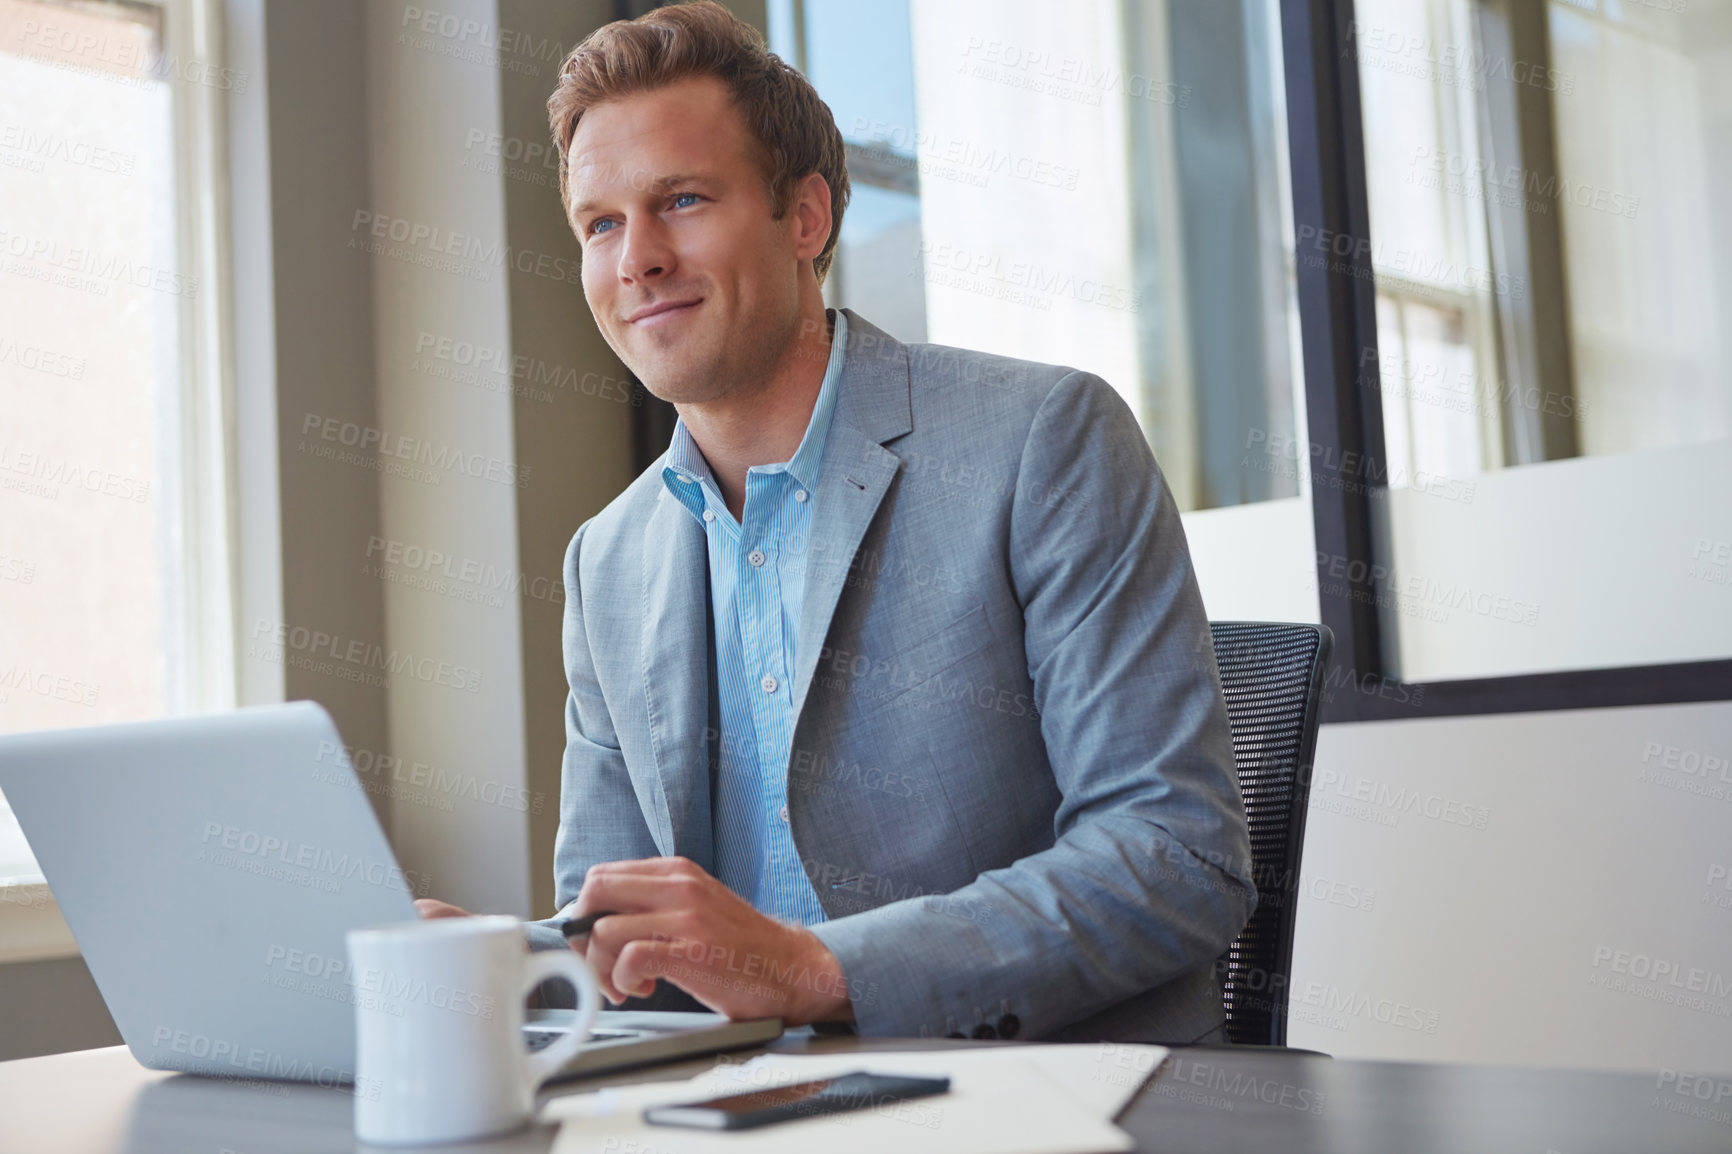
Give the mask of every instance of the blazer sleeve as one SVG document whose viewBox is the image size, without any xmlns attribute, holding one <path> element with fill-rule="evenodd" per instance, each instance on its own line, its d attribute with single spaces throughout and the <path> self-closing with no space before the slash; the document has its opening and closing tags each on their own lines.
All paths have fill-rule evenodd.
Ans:
<svg viewBox="0 0 1732 1154">
<path fill-rule="evenodd" d="M 580 576 L 580 551 L 588 522 L 574 534 L 564 559 L 565 604 L 562 644 L 569 689 L 565 715 L 567 741 L 563 760 L 559 826 L 555 846 L 556 903 L 560 909 L 575 898 L 592 863 L 653 857 L 660 853 L 645 822 L 596 672 L 586 622 Z M 556 916 L 525 924 L 531 949 L 565 948 Z"/>
<path fill-rule="evenodd" d="M 1248 835 L 1208 624 L 1176 505 L 1129 407 L 1100 377 L 1074 371 L 1053 388 L 1034 417 L 1020 460 L 1009 526 L 1009 572 L 1024 613 L 1026 657 L 1045 745 L 1062 799 L 1054 818 L 1054 844 L 945 896 L 913 898 L 811 927 L 839 959 L 852 992 L 857 1030 L 872 1035 L 938 1034 L 1003 1006 L 1015 1010 L 1026 1037 L 1040 1037 L 1212 962 L 1246 923 L 1255 904 Z"/>
</svg>

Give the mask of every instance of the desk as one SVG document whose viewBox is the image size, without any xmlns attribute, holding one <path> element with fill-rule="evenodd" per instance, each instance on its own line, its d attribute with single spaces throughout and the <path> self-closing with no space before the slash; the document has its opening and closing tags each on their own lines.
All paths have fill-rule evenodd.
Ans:
<svg viewBox="0 0 1732 1154">
<path fill-rule="evenodd" d="M 1237 1151 L 1277 1154 L 1430 1154 L 1434 1152 L 1548 1154 L 1675 1154 L 1732 1151 L 1732 1123 L 1670 1112 L 1657 1103 L 1692 1104 L 1692 1099 L 1657 1092 L 1657 1076 L 1333 1060 L 1290 1053 L 1201 1046 L 1176 1052 L 1119 1120 L 1145 1151 L 1192 1154 Z M 144 1070 L 123 1046 L 0 1063 L 0 1150 L 12 1154 L 314 1154 L 358 1149 L 352 1133 L 352 1099 L 340 1090 L 284 1083 L 236 1083 Z M 790 1037 L 771 1047 L 782 1052 L 926 1048 L 986 1044 Z M 436 1148 L 451 1154 L 479 1151 L 546 1152 L 556 1132 L 550 1126 L 534 1128 L 495 1142 Z M 547 1094 L 579 1092 L 624 1081 L 691 1076 L 711 1063 L 707 1059 L 630 1074 L 552 1086 Z M 1732 1117 L 1723 1098 L 1720 1118 Z"/>
</svg>

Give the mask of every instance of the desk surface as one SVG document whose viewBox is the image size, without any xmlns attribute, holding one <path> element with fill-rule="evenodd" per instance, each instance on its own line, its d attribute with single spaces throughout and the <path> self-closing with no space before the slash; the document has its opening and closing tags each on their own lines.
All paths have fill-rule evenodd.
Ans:
<svg viewBox="0 0 1732 1154">
<path fill-rule="evenodd" d="M 1137 1138 L 1139 1151 L 1413 1154 L 1448 1151 L 1466 1154 L 1660 1154 L 1732 1151 L 1732 1096 L 1715 1103 L 1660 1090 L 1657 1075 L 1531 1070 L 1335 1060 L 1303 1054 L 1195 1047 L 1176 1052 L 1118 1121 Z M 145 1070 L 123 1046 L 0 1063 L 0 1151 L 34 1154 L 222 1154 L 312 1154 L 359 1149 L 352 1132 L 352 1099 L 339 1090 L 287 1083 L 223 1081 Z M 934 1048 L 961 1043 L 786 1037 L 771 1048 L 786 1052 Z M 617 1082 L 690 1076 L 711 1063 L 705 1059 L 635 1074 L 561 1084 L 548 1094 L 580 1092 Z M 554 1128 L 536 1126 L 506 1139 L 440 1151 L 548 1151 Z"/>
</svg>

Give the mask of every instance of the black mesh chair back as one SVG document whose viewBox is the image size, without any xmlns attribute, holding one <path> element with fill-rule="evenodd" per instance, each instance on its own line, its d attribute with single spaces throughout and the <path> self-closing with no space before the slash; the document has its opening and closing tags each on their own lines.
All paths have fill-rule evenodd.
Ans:
<svg viewBox="0 0 1732 1154">
<path fill-rule="evenodd" d="M 1283 1046 L 1286 1042 L 1289 973 L 1292 953 L 1298 878 L 1324 669 L 1334 644 L 1331 630 L 1319 625 L 1251 622 L 1211 622 L 1211 633 L 1230 722 L 1239 783 L 1247 815 L 1259 901 L 1253 916 L 1217 964 L 1226 1010 L 1226 1034 L 1233 1043 Z"/>
</svg>

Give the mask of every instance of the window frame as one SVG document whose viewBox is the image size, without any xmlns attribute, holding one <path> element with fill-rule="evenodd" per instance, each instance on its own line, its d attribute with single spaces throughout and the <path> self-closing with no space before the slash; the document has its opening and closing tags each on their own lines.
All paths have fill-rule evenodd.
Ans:
<svg viewBox="0 0 1732 1154">
<path fill-rule="evenodd" d="M 1280 0 L 1295 230 L 1316 229 L 1315 235 L 1351 238 L 1352 255 L 1340 258 L 1338 270 L 1297 262 L 1300 327 L 1310 439 L 1326 461 L 1384 459 L 1384 439 L 1368 197 L 1352 0 Z M 1374 485 L 1367 483 L 1311 486 L 1321 622 L 1334 631 L 1335 647 L 1329 678 L 1350 677 L 1360 691 L 1333 694 L 1323 705 L 1322 722 L 1332 723 L 1732 700 L 1732 659 L 1592 669 L 1430 682 L 1405 682 L 1388 675 L 1372 571 L 1387 542 Z M 1342 557 L 1347 580 L 1327 572 Z"/>
<path fill-rule="evenodd" d="M 174 137 L 174 214 L 177 230 L 176 257 L 183 275 L 197 279 L 197 292 L 179 299 L 177 320 L 180 358 L 177 438 L 187 465 L 170 490 L 178 506 L 172 513 L 184 528 L 179 544 L 184 590 L 174 613 L 182 618 L 188 681 L 170 693 L 182 713 L 219 711 L 235 706 L 239 664 L 235 612 L 239 561 L 236 549 L 234 370 L 226 89 L 169 76 Z M 0 963 L 76 957 L 81 954 L 47 886 L 36 877 L 0 884 Z M 226 75 L 221 0 L 123 0 L 124 6 L 156 8 L 162 15 L 161 54 L 171 62 L 198 61 L 206 74 Z"/>
</svg>

